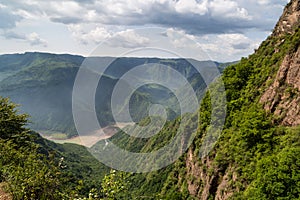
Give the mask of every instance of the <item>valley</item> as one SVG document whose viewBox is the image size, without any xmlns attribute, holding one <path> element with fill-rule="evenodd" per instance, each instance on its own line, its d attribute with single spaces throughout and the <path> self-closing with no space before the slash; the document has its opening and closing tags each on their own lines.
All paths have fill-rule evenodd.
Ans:
<svg viewBox="0 0 300 200">
<path fill-rule="evenodd" d="M 120 77 L 132 69 L 138 66 L 148 66 L 142 79 L 137 81 L 146 82 L 154 78 L 165 80 L 169 80 L 169 84 L 176 88 L 178 83 L 172 79 L 173 69 L 179 73 L 190 82 L 200 101 L 207 86 L 203 79 L 203 75 L 210 83 L 218 74 L 214 73 L 214 68 L 218 68 L 222 72 L 226 66 L 232 63 L 221 63 L 210 61 L 200 61 L 185 59 L 134 58 L 128 58 L 86 57 L 63 54 L 59 55 L 46 53 L 30 52 L 23 54 L 0 55 L 0 74 L 4 80 L 0 80 L 0 96 L 8 97 L 16 103 L 21 105 L 21 112 L 29 114 L 30 118 L 29 128 L 36 130 L 51 131 L 58 133 L 65 133 L 69 139 L 77 135 L 72 115 L 72 93 L 77 73 L 83 63 L 89 63 L 89 66 L 84 69 L 85 76 L 92 78 L 100 75 L 96 72 L 107 63 L 112 62 L 104 73 L 99 81 L 95 96 L 97 117 L 100 122 L 102 127 L 115 123 L 112 115 L 111 101 L 111 93 L 118 82 L 124 88 L 123 91 L 128 91 L 134 87 Z M 174 95 L 168 88 L 155 84 L 147 84 L 136 90 L 130 99 L 124 99 L 115 106 L 117 110 L 123 111 L 125 102 L 130 102 L 130 112 L 134 121 L 137 122 L 148 116 L 146 112 L 151 104 L 161 104 L 165 107 L 167 114 L 167 118 L 171 120 L 181 115 L 178 101 Z M 178 94 L 186 95 L 183 86 L 178 89 Z M 88 111 L 86 105 L 82 104 L 79 109 L 83 112 Z M 157 66 L 165 66 L 159 74 L 156 74 Z M 82 86 L 81 90 L 87 91 L 90 89 Z M 96 130 L 87 130 L 88 133 Z M 201 76 L 197 70 L 202 71 Z M 82 102 L 87 101 L 82 98 Z"/>
<path fill-rule="evenodd" d="M 66 133 L 59 133 L 54 131 L 42 130 L 38 130 L 35 132 L 37 132 L 43 137 L 48 140 L 52 141 L 59 144 L 69 143 L 81 145 L 89 148 L 96 144 L 98 142 L 102 140 L 108 139 L 115 135 L 119 130 L 125 128 L 123 127 L 134 125 L 131 123 L 116 123 L 118 124 L 114 125 L 107 126 L 99 130 L 95 131 L 91 133 L 87 133 L 86 135 L 80 136 L 74 136 L 71 138 L 66 138 L 68 137 Z"/>
</svg>

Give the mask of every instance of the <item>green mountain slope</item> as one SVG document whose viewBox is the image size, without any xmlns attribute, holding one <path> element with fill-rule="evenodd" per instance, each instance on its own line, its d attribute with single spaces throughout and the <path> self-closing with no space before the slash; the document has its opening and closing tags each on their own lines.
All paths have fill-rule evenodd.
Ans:
<svg viewBox="0 0 300 200">
<path fill-rule="evenodd" d="M 300 155 L 299 108 L 298 100 L 300 95 L 298 80 L 300 42 L 299 14 L 300 2 L 295 0 L 288 4 L 282 17 L 271 36 L 261 44 L 258 50 L 247 58 L 243 58 L 239 63 L 226 68 L 223 73 L 222 79 L 226 87 L 227 105 L 227 113 L 225 125 L 220 138 L 209 155 L 201 159 L 200 153 L 201 145 L 211 126 L 210 121 L 211 110 L 219 107 L 211 108 L 210 100 L 210 93 L 206 93 L 200 109 L 200 126 L 193 144 L 179 160 L 167 168 L 155 172 L 131 175 L 132 186 L 131 190 L 135 197 L 147 197 L 147 199 L 289 199 L 300 199 Z M 121 135 L 117 135 L 109 140 L 120 146 L 133 152 L 147 152 L 162 146 L 173 137 L 176 132 L 176 127 L 172 123 L 165 126 L 158 136 L 147 140 L 143 140 Z M 296 21 L 289 16 L 298 16 Z"/>
<path fill-rule="evenodd" d="M 103 165 L 92 156 L 85 147 L 73 144 L 57 144 L 43 138 L 38 134 L 23 127 L 27 123 L 25 115 L 20 115 L 16 109 L 16 105 L 6 99 L 0 98 L 0 183 L 4 182 L 4 187 L 11 195 L 15 199 L 73 199 L 80 196 L 88 196 L 89 191 L 94 188 L 100 189 L 99 187 L 105 175 L 109 172 L 109 168 Z"/>
</svg>

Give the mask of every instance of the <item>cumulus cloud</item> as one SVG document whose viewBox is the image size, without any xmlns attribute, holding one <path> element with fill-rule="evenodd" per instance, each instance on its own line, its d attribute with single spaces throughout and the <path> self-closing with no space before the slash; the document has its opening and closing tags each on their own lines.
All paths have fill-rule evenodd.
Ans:
<svg viewBox="0 0 300 200">
<path fill-rule="evenodd" d="M 181 30 L 177 30 L 173 28 L 170 28 L 165 31 L 167 32 L 162 33 L 162 35 L 170 39 L 171 45 L 172 43 L 175 48 L 184 48 L 188 47 L 193 48 L 198 44 L 194 42 L 196 42 L 196 37 L 192 35 L 186 33 L 185 31 Z"/>
<path fill-rule="evenodd" d="M 46 40 L 45 40 L 41 38 L 40 37 L 37 33 L 33 32 L 26 36 L 27 41 L 33 46 L 37 45 L 41 45 L 42 46 L 47 47 L 47 43 Z"/>
<path fill-rule="evenodd" d="M 25 35 L 20 34 L 10 31 L 6 32 L 5 32 L 1 35 L 7 39 L 15 39 L 26 42 L 33 46 L 37 46 L 36 45 L 40 46 L 47 47 L 47 42 L 43 39 L 36 33 L 35 32 Z"/>
<path fill-rule="evenodd" d="M 133 48 L 137 48 L 144 47 L 148 45 L 150 41 L 149 38 L 147 38 L 138 34 L 133 30 L 131 29 L 127 29 L 129 30 L 122 31 L 115 34 L 108 40 L 105 42 L 109 45 L 113 47 Z"/>
<path fill-rule="evenodd" d="M 218 36 L 216 36 L 220 39 L 224 41 L 225 41 L 231 45 L 239 44 L 241 43 L 245 43 L 250 41 L 249 38 L 242 34 L 222 34 Z"/>
<path fill-rule="evenodd" d="M 245 6 L 240 3 L 241 0 L 155 0 L 115 0 L 97 1 L 87 0 L 82 1 L 78 0 L 66 0 L 62 1 L 54 0 L 45 1 L 31 0 L 12 0 L 5 2 L 18 10 L 24 10 L 27 12 L 40 12 L 41 15 L 45 15 L 54 22 L 66 24 L 95 23 L 105 25 L 132 25 L 132 26 L 149 24 L 167 27 L 172 27 L 181 29 L 193 34 L 205 34 L 231 32 L 240 32 L 245 29 L 257 27 L 259 22 L 251 19 L 258 13 L 249 13 L 247 8 L 258 3 L 249 3 L 248 7 Z"/>
<path fill-rule="evenodd" d="M 34 45 L 46 46 L 46 41 L 40 38 L 38 34 L 26 35 L 18 38 L 18 34 L 13 35 L 14 32 L 21 32 L 13 28 L 17 26 L 23 26 L 22 22 L 28 26 L 32 25 L 30 19 L 37 25 L 40 18 L 46 19 L 51 23 L 57 25 L 65 25 L 74 38 L 81 43 L 86 44 L 96 44 L 105 40 L 108 46 L 129 48 L 147 46 L 151 41 L 147 37 L 139 35 L 131 29 L 138 27 L 158 26 L 167 29 L 164 34 L 176 48 L 188 48 L 190 44 L 186 41 L 197 39 L 200 43 L 203 39 L 202 47 L 216 57 L 221 54 L 225 54 L 237 57 L 247 55 L 252 49 L 256 48 L 259 42 L 272 30 L 282 11 L 283 7 L 289 0 L 170 0 L 54 0 L 50 0 L 46 1 L 38 0 L 2 0 L 0 6 L 0 29 L 6 30 L 6 38 L 22 40 Z M 259 33 L 260 40 L 254 39 L 255 35 L 251 37 L 251 33 Z M 176 34 L 181 34 L 183 37 L 176 37 Z M 251 38 L 244 36 L 247 35 Z"/>
<path fill-rule="evenodd" d="M 236 34 L 229 34 L 211 35 L 207 35 L 199 38 L 201 45 L 202 49 L 206 51 L 214 60 L 223 60 L 221 59 L 227 60 L 231 57 L 237 57 L 237 59 L 244 55 L 247 55 L 254 51 L 254 49 L 258 47 L 259 43 L 259 41 L 254 39 L 250 39 L 250 38 L 242 34 L 238 34 L 234 33 Z M 220 58 L 220 55 L 222 55 L 222 58 Z"/>
<path fill-rule="evenodd" d="M 230 32 L 240 30 L 252 27 L 255 25 L 250 23 L 252 18 L 245 8 L 239 6 L 237 2 L 229 0 L 214 0 L 210 1 L 206 0 L 199 1 L 191 0 L 180 0 L 176 1 L 172 0 L 155 0 L 151 1 L 133 0 L 124 1 L 116 0 L 105 1 L 97 2 L 95 7 L 99 16 L 99 23 L 121 25 L 134 25 L 155 24 L 161 26 L 178 28 L 183 29 L 187 32 L 195 34 L 200 34 Z"/>
<path fill-rule="evenodd" d="M 79 25 L 70 25 L 69 28 L 75 38 L 84 44 L 93 43 L 97 44 L 101 42 L 103 42 L 108 45 L 112 47 L 134 48 L 143 47 L 149 44 L 149 38 L 147 38 L 138 34 L 133 30 L 132 29 L 128 29 L 124 31 L 118 31 L 116 32 L 110 31 L 106 28 L 97 26 L 96 28 L 89 30 L 87 27 Z"/>
<path fill-rule="evenodd" d="M 203 15 L 207 13 L 208 11 L 208 1 L 204 1 L 200 3 L 199 3 L 195 0 L 178 0 L 174 7 L 176 11 L 180 13 L 191 13 L 191 12 L 196 14 Z"/>
<path fill-rule="evenodd" d="M 249 15 L 247 10 L 244 8 L 240 7 L 236 1 L 226 0 L 214 0 L 209 3 L 209 8 L 211 11 L 211 15 L 213 16 L 225 18 L 238 19 L 251 20 L 252 18 L 253 17 Z"/>
<path fill-rule="evenodd" d="M 93 43 L 97 43 L 102 42 L 107 39 L 111 37 L 112 33 L 107 30 L 106 28 L 97 26 L 94 28 L 90 30 L 88 27 L 81 25 L 69 25 L 68 27 L 69 29 L 72 33 L 73 37 L 77 39 L 79 41 L 84 44 Z"/>
<path fill-rule="evenodd" d="M 75 24 L 81 22 L 83 18 L 82 14 L 83 15 L 86 11 L 85 9 L 82 9 L 79 3 L 74 1 L 49 1 L 48 5 L 45 10 L 45 11 L 52 21 L 61 23 L 66 24 Z"/>
</svg>

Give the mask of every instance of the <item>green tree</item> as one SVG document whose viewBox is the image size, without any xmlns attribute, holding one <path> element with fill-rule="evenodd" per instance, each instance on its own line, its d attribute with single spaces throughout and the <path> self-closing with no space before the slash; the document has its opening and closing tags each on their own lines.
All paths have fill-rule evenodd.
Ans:
<svg viewBox="0 0 300 200">
<path fill-rule="evenodd" d="M 18 110 L 16 109 L 17 105 L 11 102 L 8 98 L 4 98 L 0 97 L 0 138 L 5 139 L 9 138 L 15 135 L 22 133 L 26 130 L 24 126 L 27 122 L 27 115 L 25 114 L 18 114 Z"/>
<path fill-rule="evenodd" d="M 7 189 L 12 195 L 14 199 L 61 199 L 65 196 L 63 193 L 67 193 L 63 184 L 64 180 L 61 174 L 58 164 L 55 162 L 53 157 L 48 156 L 38 153 L 39 145 L 34 142 L 33 137 L 24 126 L 27 122 L 27 116 L 23 114 L 19 114 L 15 107 L 18 107 L 6 98 L 0 98 L 0 181 L 3 181 L 7 183 Z"/>
<path fill-rule="evenodd" d="M 249 199 L 299 199 L 300 189 L 300 148 L 298 147 L 287 147 L 281 151 L 277 154 L 265 157 L 258 162 L 256 170 L 254 174 L 256 178 L 252 183 L 245 193 L 246 198 Z"/>
<path fill-rule="evenodd" d="M 127 199 L 129 198 L 128 187 L 127 174 L 124 172 L 118 172 L 115 170 L 111 170 L 109 174 L 104 177 L 101 185 L 102 187 L 102 191 L 104 194 L 106 199 L 113 199 L 111 200 L 118 199 Z"/>
</svg>

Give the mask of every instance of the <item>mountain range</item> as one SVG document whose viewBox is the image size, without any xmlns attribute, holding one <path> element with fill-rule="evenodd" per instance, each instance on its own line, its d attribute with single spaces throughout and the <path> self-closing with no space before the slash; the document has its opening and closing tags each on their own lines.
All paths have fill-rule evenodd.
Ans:
<svg viewBox="0 0 300 200">
<path fill-rule="evenodd" d="M 60 55 L 36 52 L 32 53 L 4 55 L 0 55 L 0 95 L 4 97 L 10 97 L 12 101 L 22 105 L 21 112 L 28 113 L 31 117 L 29 127 L 38 130 L 64 133 L 71 137 L 77 134 L 73 121 L 72 110 L 72 92 L 77 73 L 83 62 L 90 65 L 86 68 L 88 76 L 101 76 L 95 96 L 97 113 L 101 125 L 104 126 L 115 123 L 110 106 L 111 96 L 115 86 L 120 80 L 122 86 L 129 91 L 131 86 L 120 78 L 126 73 L 138 66 L 147 65 L 147 70 L 143 79 L 151 78 L 154 74 L 164 80 L 172 80 L 172 69 L 178 72 L 191 83 L 200 100 L 206 86 L 203 80 L 202 76 L 212 76 L 211 79 L 215 78 L 213 73 L 210 75 L 210 68 L 217 67 L 222 71 L 229 63 L 220 63 L 209 61 L 200 61 L 184 59 L 135 58 L 90 57 L 86 58 L 81 56 L 69 55 Z M 168 115 L 168 119 L 173 119 L 180 114 L 177 99 L 168 88 L 155 84 L 147 84 L 137 89 L 130 100 L 132 119 L 138 121 L 146 117 L 145 110 L 149 110 L 149 105 L 159 103 L 164 105 L 167 109 Z M 98 75 L 97 68 L 108 67 L 103 74 Z M 160 72 L 155 72 L 158 64 L 167 68 Z M 199 66 L 206 74 L 200 74 L 194 66 Z M 124 102 L 120 102 L 119 109 L 122 109 Z M 169 84 L 175 85 L 176 81 Z M 90 88 L 81 88 L 87 90 Z"/>
</svg>

